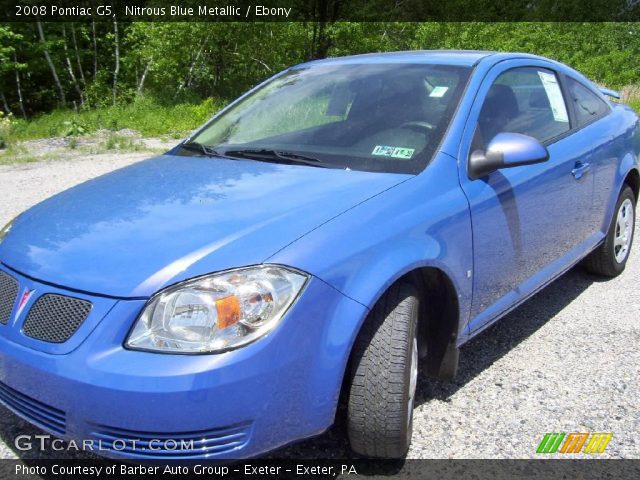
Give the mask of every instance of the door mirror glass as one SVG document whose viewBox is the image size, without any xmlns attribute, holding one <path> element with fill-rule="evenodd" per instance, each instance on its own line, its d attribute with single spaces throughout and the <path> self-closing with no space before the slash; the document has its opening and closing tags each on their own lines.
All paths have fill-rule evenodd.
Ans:
<svg viewBox="0 0 640 480">
<path fill-rule="evenodd" d="M 499 169 L 539 163 L 546 161 L 549 157 L 548 151 L 539 141 L 532 137 L 526 135 L 515 133 L 499 133 L 490 142 L 486 151 L 477 150 L 472 153 L 469 160 L 469 174 L 470 178 L 475 179 L 480 178 L 494 171 Z"/>
</svg>

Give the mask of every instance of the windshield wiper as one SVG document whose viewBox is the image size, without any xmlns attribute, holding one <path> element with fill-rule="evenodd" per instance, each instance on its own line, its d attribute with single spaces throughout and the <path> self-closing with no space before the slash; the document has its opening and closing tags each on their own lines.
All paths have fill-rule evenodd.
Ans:
<svg viewBox="0 0 640 480">
<path fill-rule="evenodd" d="M 314 157 L 296 153 L 269 149 L 240 149 L 236 150 L 225 150 L 222 155 L 230 157 L 235 157 L 251 159 L 262 161 L 266 161 L 277 162 L 281 161 L 289 163 L 301 164 L 306 165 L 323 168 L 328 168 L 327 165 L 322 163 L 319 159 Z"/>
<path fill-rule="evenodd" d="M 206 145 L 196 142 L 186 142 L 182 144 L 181 143 L 180 147 L 188 150 L 197 152 L 203 154 L 207 156 L 218 156 L 220 155 L 217 151 Z"/>
</svg>

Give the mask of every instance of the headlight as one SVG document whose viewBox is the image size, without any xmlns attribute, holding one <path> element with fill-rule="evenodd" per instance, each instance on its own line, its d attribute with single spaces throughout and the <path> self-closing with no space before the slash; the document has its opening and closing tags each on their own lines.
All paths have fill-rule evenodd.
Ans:
<svg viewBox="0 0 640 480">
<path fill-rule="evenodd" d="M 7 235 L 11 229 L 17 217 L 15 217 L 3 227 L 0 231 L 0 243 L 2 242 Z"/>
<path fill-rule="evenodd" d="M 127 348 L 162 352 L 185 353 L 218 352 L 240 347 L 261 337 L 274 328 L 300 293 L 308 277 L 302 273 L 279 266 L 266 265 L 244 268 L 205 276 L 166 289 L 153 296 L 137 321 L 126 342 Z"/>
</svg>

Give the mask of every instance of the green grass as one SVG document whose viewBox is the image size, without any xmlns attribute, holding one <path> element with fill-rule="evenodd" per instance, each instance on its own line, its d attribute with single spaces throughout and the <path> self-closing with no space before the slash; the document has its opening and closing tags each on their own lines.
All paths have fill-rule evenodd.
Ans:
<svg viewBox="0 0 640 480">
<path fill-rule="evenodd" d="M 115 131 L 123 129 L 130 129 L 138 131 L 145 136 L 169 136 L 178 138 L 202 124 L 224 105 L 224 101 L 208 99 L 198 104 L 187 103 L 170 106 L 160 104 L 149 98 L 140 98 L 133 103 L 92 110 L 76 112 L 69 110 L 57 110 L 29 120 L 16 119 L 12 123 L 9 141 L 19 141 L 42 138 L 72 135 L 78 130 L 87 135 L 102 129 Z M 74 126 L 70 132 L 70 125 Z"/>
<path fill-rule="evenodd" d="M 104 150 L 109 151 L 114 150 L 135 151 L 139 151 L 143 149 L 143 145 L 139 142 L 134 139 L 117 135 L 112 133 L 101 146 Z"/>
<path fill-rule="evenodd" d="M 24 146 L 12 144 L 9 144 L 8 148 L 0 149 L 0 165 L 5 165 L 19 163 L 30 163 L 44 160 L 57 159 L 57 156 L 52 156 L 49 158 L 40 157 L 35 155 L 31 155 L 28 150 Z"/>
</svg>

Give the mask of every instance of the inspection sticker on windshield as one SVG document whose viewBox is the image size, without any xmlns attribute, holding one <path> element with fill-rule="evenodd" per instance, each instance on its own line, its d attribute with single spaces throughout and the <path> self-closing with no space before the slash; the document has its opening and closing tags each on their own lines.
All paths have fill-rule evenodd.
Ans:
<svg viewBox="0 0 640 480">
<path fill-rule="evenodd" d="M 554 120 L 558 122 L 563 122 L 567 123 L 569 121 L 567 111 L 559 85 L 554 74 L 540 71 L 537 72 L 540 78 L 547 96 L 552 112 Z"/>
<path fill-rule="evenodd" d="M 372 155 L 383 156 L 402 159 L 409 159 L 413 156 L 415 149 L 399 147 L 376 145 L 372 152 Z"/>
</svg>

